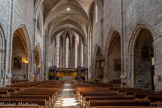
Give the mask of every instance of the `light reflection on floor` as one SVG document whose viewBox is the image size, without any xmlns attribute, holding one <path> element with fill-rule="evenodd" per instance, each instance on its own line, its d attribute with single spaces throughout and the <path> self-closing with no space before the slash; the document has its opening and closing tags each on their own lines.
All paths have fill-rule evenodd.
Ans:
<svg viewBox="0 0 162 108">
<path fill-rule="evenodd" d="M 65 83 L 63 89 L 60 94 L 55 104 L 54 108 L 80 108 L 80 104 L 79 106 L 78 102 L 76 98 L 76 95 L 71 87 L 71 83 Z"/>
</svg>

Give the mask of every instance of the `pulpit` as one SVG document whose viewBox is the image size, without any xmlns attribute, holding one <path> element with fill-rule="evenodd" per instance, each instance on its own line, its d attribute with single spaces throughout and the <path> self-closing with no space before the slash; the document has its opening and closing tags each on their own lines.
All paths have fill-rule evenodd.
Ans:
<svg viewBox="0 0 162 108">
<path fill-rule="evenodd" d="M 100 56 L 96 56 L 96 67 L 95 65 L 96 69 L 96 76 L 97 76 L 96 80 L 102 81 L 103 77 L 103 71 L 104 67 L 103 69 L 103 63 L 105 60 L 101 55 Z"/>
</svg>

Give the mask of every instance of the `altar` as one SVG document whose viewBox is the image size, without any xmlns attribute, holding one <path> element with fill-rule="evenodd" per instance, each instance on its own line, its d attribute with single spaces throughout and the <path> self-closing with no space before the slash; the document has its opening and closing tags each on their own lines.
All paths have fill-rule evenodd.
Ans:
<svg viewBox="0 0 162 108">
<path fill-rule="evenodd" d="M 80 68 L 82 67 L 78 68 L 61 68 L 51 67 L 49 71 L 49 79 L 52 80 L 52 79 L 59 80 L 81 80 L 79 79 L 85 80 L 86 73 L 85 72 L 85 68 Z"/>
</svg>

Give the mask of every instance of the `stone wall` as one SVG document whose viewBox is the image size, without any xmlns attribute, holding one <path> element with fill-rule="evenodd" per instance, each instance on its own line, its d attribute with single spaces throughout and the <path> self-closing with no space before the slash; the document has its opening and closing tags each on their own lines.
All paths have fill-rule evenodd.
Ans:
<svg viewBox="0 0 162 108">
<path fill-rule="evenodd" d="M 138 34 L 132 34 L 134 33 L 132 32 L 137 33 L 139 28 L 145 28 L 149 30 L 152 34 L 153 39 L 154 43 L 153 44 L 154 48 L 155 64 L 155 75 L 159 75 L 162 76 L 161 70 L 162 70 L 161 66 L 162 62 L 161 56 L 162 54 L 161 45 L 162 43 L 161 38 L 162 40 L 161 34 L 162 36 L 162 1 L 160 0 L 153 0 L 155 1 L 149 0 L 127 0 L 125 1 L 124 2 L 125 7 L 124 9 L 125 13 L 124 18 L 125 22 L 124 25 L 124 45 L 123 43 L 125 50 L 124 49 L 125 59 L 125 68 L 124 72 L 128 74 L 128 71 L 130 76 L 129 78 L 128 76 L 128 80 L 131 81 L 129 85 L 132 86 L 134 85 L 134 80 L 133 76 L 134 72 L 133 73 L 132 66 L 134 65 L 131 65 L 133 60 L 129 59 L 129 56 L 131 59 L 131 56 L 132 50 L 127 50 L 130 48 L 128 47 L 133 47 L 131 43 L 134 43 L 136 39 L 137 35 Z M 156 81 L 155 79 L 155 86 L 156 90 L 161 90 L 160 85 L 161 87 L 162 83 L 161 81 Z M 127 55 L 128 53 L 128 57 Z"/>
<path fill-rule="evenodd" d="M 4 41 L 3 42 L 3 43 L 4 44 L 0 43 L 7 48 L 6 50 L 9 50 L 8 49 L 7 46 L 5 46 L 5 39 L 6 40 L 10 41 L 8 40 L 10 40 L 9 35 L 10 37 L 10 31 L 11 23 L 10 25 L 11 21 L 11 10 L 10 12 L 11 8 L 11 2 L 12 4 L 11 0 L 0 0 L 0 20 L 1 36 L 2 36 L 4 40 L 1 38 L 1 42 Z M 3 66 L 2 68 L 1 66 L 0 78 L 1 78 L 0 82 L 0 86 L 1 86 L 6 83 L 4 82 L 6 81 L 5 78 L 6 78 L 5 73 L 6 73 L 10 70 L 8 70 L 8 62 L 9 64 L 8 60 L 8 56 L 7 58 L 8 52 L 6 51 L 7 52 L 5 57 L 4 55 L 5 60 L 3 62 L 2 60 Z M 6 41 L 7 42 L 6 45 L 8 45 L 9 45 L 9 42 Z M 2 52 L 5 54 L 5 51 Z M 6 63 L 6 64 L 3 63 L 7 62 Z"/>
<path fill-rule="evenodd" d="M 0 82 L 4 82 L 2 83 L 6 85 L 6 84 L 10 84 L 11 74 L 12 55 L 12 51 L 13 35 L 15 31 L 19 28 L 22 28 L 24 31 L 29 49 L 29 64 L 28 66 L 29 72 L 32 72 L 32 58 L 33 40 L 32 42 L 34 35 L 34 19 L 35 15 L 34 10 L 34 0 L 0 0 L 0 26 L 4 32 L 5 37 L 6 41 L 6 46 L 5 59 L 6 61 L 4 65 L 5 65 L 4 72 L 5 70 L 5 76 L 3 81 Z M 0 71 L 2 71 L 1 69 Z"/>
<path fill-rule="evenodd" d="M 155 75 L 162 77 L 162 72 L 161 74 L 162 68 L 161 66 L 162 62 L 162 57 L 161 59 L 162 51 L 162 46 L 161 48 L 162 40 L 162 1 L 160 0 L 104 0 L 103 9 L 103 37 L 103 41 L 100 46 L 104 46 L 105 47 L 101 47 L 104 56 L 106 60 L 104 64 L 105 67 L 104 72 L 105 76 L 104 81 L 107 82 L 107 77 L 108 69 L 107 65 L 108 57 L 108 47 L 111 43 L 110 42 L 111 37 L 114 31 L 117 31 L 121 37 L 121 51 L 122 75 L 126 76 L 125 82 L 127 82 L 128 87 L 134 87 L 135 82 L 134 71 L 134 64 L 133 57 L 134 55 L 133 50 L 137 36 L 138 32 L 144 28 L 150 31 L 153 37 L 153 42 L 154 40 L 153 47 L 154 45 L 155 63 Z M 155 86 L 156 90 L 162 90 L 160 87 L 162 84 L 162 82 L 155 79 Z M 97 41 L 93 41 L 93 45 L 95 45 L 101 42 L 102 41 L 98 40 Z M 99 27 L 98 29 L 94 29 L 96 33 L 97 32 L 101 32 L 100 31 Z M 97 37 L 99 38 L 98 34 L 97 34 L 93 36 L 97 39 Z"/>
<path fill-rule="evenodd" d="M 96 48 L 99 47 L 101 48 L 101 52 L 105 59 L 104 66 L 104 82 L 108 82 L 108 60 L 110 60 L 108 55 L 110 50 L 108 49 L 111 44 L 111 39 L 114 32 L 118 32 L 120 36 L 121 40 L 121 64 L 122 66 L 121 71 L 121 75 L 125 76 L 125 80 L 124 78 L 123 81 L 127 82 L 127 86 L 131 87 L 135 87 L 135 74 L 134 55 L 135 57 L 134 51 L 134 47 L 139 33 L 142 29 L 146 29 L 151 32 L 153 39 L 153 45 L 155 61 L 155 75 L 154 79 L 155 85 L 156 90 L 158 91 L 162 90 L 161 85 L 162 87 L 162 80 L 157 80 L 156 77 L 162 78 L 162 17 L 162 0 L 103 0 L 103 4 L 102 9 L 99 10 L 98 18 L 99 18 L 97 22 L 95 22 L 95 18 L 93 16 L 93 23 L 92 32 L 88 34 L 89 40 L 88 38 L 89 44 L 83 49 L 87 52 L 84 52 L 84 67 L 91 67 L 92 75 L 95 67 L 94 65 Z M 6 41 L 3 40 L 3 46 L 6 45 L 5 57 L 4 66 L 0 65 L 0 76 L 1 78 L 0 83 L 1 86 L 3 81 L 6 84 L 10 84 L 11 73 L 12 55 L 12 50 L 13 34 L 18 28 L 22 28 L 25 34 L 26 40 L 28 45 L 29 59 L 28 70 L 31 75 L 28 75 L 28 77 L 32 77 L 34 72 L 33 63 L 33 51 L 36 45 L 38 45 L 40 50 L 41 66 L 41 72 L 42 76 L 46 74 L 43 73 L 48 71 L 48 57 L 45 57 L 48 50 L 48 40 L 44 36 L 49 34 L 43 32 L 43 6 L 39 6 L 38 10 L 36 11 L 34 6 L 37 1 L 31 0 L 0 0 L 0 29 L 2 29 L 0 35 L 4 37 Z M 40 20 L 39 24 L 40 26 L 39 31 L 37 28 L 37 20 Z M 5 73 L 5 77 L 2 79 L 2 69 Z M 114 68 L 112 64 L 110 68 Z M 46 77 L 49 77 L 47 72 Z M 85 63 L 88 61 L 88 64 Z M 115 53 L 113 58 L 115 57 Z M 110 73 L 113 74 L 113 72 Z"/>
<path fill-rule="evenodd" d="M 10 31 L 9 32 L 10 22 L 10 16 L 11 4 L 11 0 L 0 0 L 0 28 L 1 26 L 3 30 L 6 37 L 9 35 Z"/>
<path fill-rule="evenodd" d="M 10 11 L 13 11 L 12 18 L 12 34 L 10 34 L 13 35 L 15 31 L 19 28 L 23 28 L 24 34 L 25 32 L 25 37 L 27 41 L 28 50 L 29 56 L 29 60 L 28 69 L 30 76 L 28 74 L 28 77 L 32 77 L 33 73 L 32 74 L 33 70 L 32 65 L 33 64 L 32 55 L 33 55 L 32 51 L 34 46 L 34 42 L 33 42 L 35 34 L 34 35 L 35 31 L 34 33 L 35 22 L 34 19 L 35 15 L 34 10 L 34 0 L 14 0 L 13 3 L 13 10 Z M 13 39 L 12 38 L 12 36 L 11 35 L 11 39 Z M 12 44 L 12 40 L 10 41 Z M 12 46 L 11 47 L 12 49 Z"/>
<path fill-rule="evenodd" d="M 99 13 L 99 18 L 100 16 L 99 22 L 101 23 L 97 23 L 102 26 L 95 27 L 97 26 L 95 25 L 94 24 L 95 28 L 94 26 L 93 33 L 94 31 L 93 38 L 94 38 L 92 42 L 93 48 L 92 52 L 94 53 L 95 51 L 95 46 L 98 46 L 98 44 L 101 48 L 102 54 L 105 58 L 106 59 L 104 63 L 104 80 L 102 81 L 107 82 L 108 80 L 107 76 L 108 76 L 107 72 L 108 68 L 107 69 L 108 63 L 107 65 L 108 55 L 108 46 L 110 39 L 111 38 L 113 33 L 110 33 L 116 31 L 121 35 L 121 1 L 119 0 L 104 0 L 103 8 L 102 12 Z M 92 71 L 94 71 L 94 67 L 92 67 Z M 94 54 L 93 54 L 91 55 L 96 55 Z M 101 30 L 102 27 L 102 32 Z M 93 56 L 92 58 L 94 58 Z M 93 59 L 92 61 L 94 61 Z"/>
<path fill-rule="evenodd" d="M 108 68 L 108 74 L 107 72 L 108 76 L 106 77 L 108 77 L 108 81 L 115 80 L 115 79 L 119 79 L 120 77 L 121 70 L 119 65 L 122 65 L 120 64 L 121 60 L 121 45 L 120 40 L 121 42 L 120 37 L 121 36 L 116 36 L 114 37 L 118 39 L 113 39 L 111 42 L 110 48 L 109 49 L 107 66 Z"/>
</svg>

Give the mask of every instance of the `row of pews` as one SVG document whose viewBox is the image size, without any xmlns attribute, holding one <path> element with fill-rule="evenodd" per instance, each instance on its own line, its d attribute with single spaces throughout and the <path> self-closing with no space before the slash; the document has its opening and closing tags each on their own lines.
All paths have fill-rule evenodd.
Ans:
<svg viewBox="0 0 162 108">
<path fill-rule="evenodd" d="M 156 92 L 134 88 L 122 88 L 121 89 L 120 84 L 112 83 L 105 84 L 103 83 L 93 82 L 79 81 L 75 81 L 71 83 L 73 88 L 76 92 L 76 96 L 78 100 L 82 107 L 83 108 L 162 108 L 162 93 L 160 92 Z"/>
<path fill-rule="evenodd" d="M 11 79 L 11 83 L 14 84 L 15 83 L 16 84 L 25 82 L 29 82 L 29 80 L 23 80 L 15 79 Z"/>
<path fill-rule="evenodd" d="M 12 85 L 8 86 L 5 88 L 0 88 L 0 108 L 53 108 L 54 106 L 54 104 L 58 96 L 58 95 L 62 88 L 64 83 L 63 81 L 39 81 L 35 82 L 25 82 L 13 83 Z"/>
</svg>

